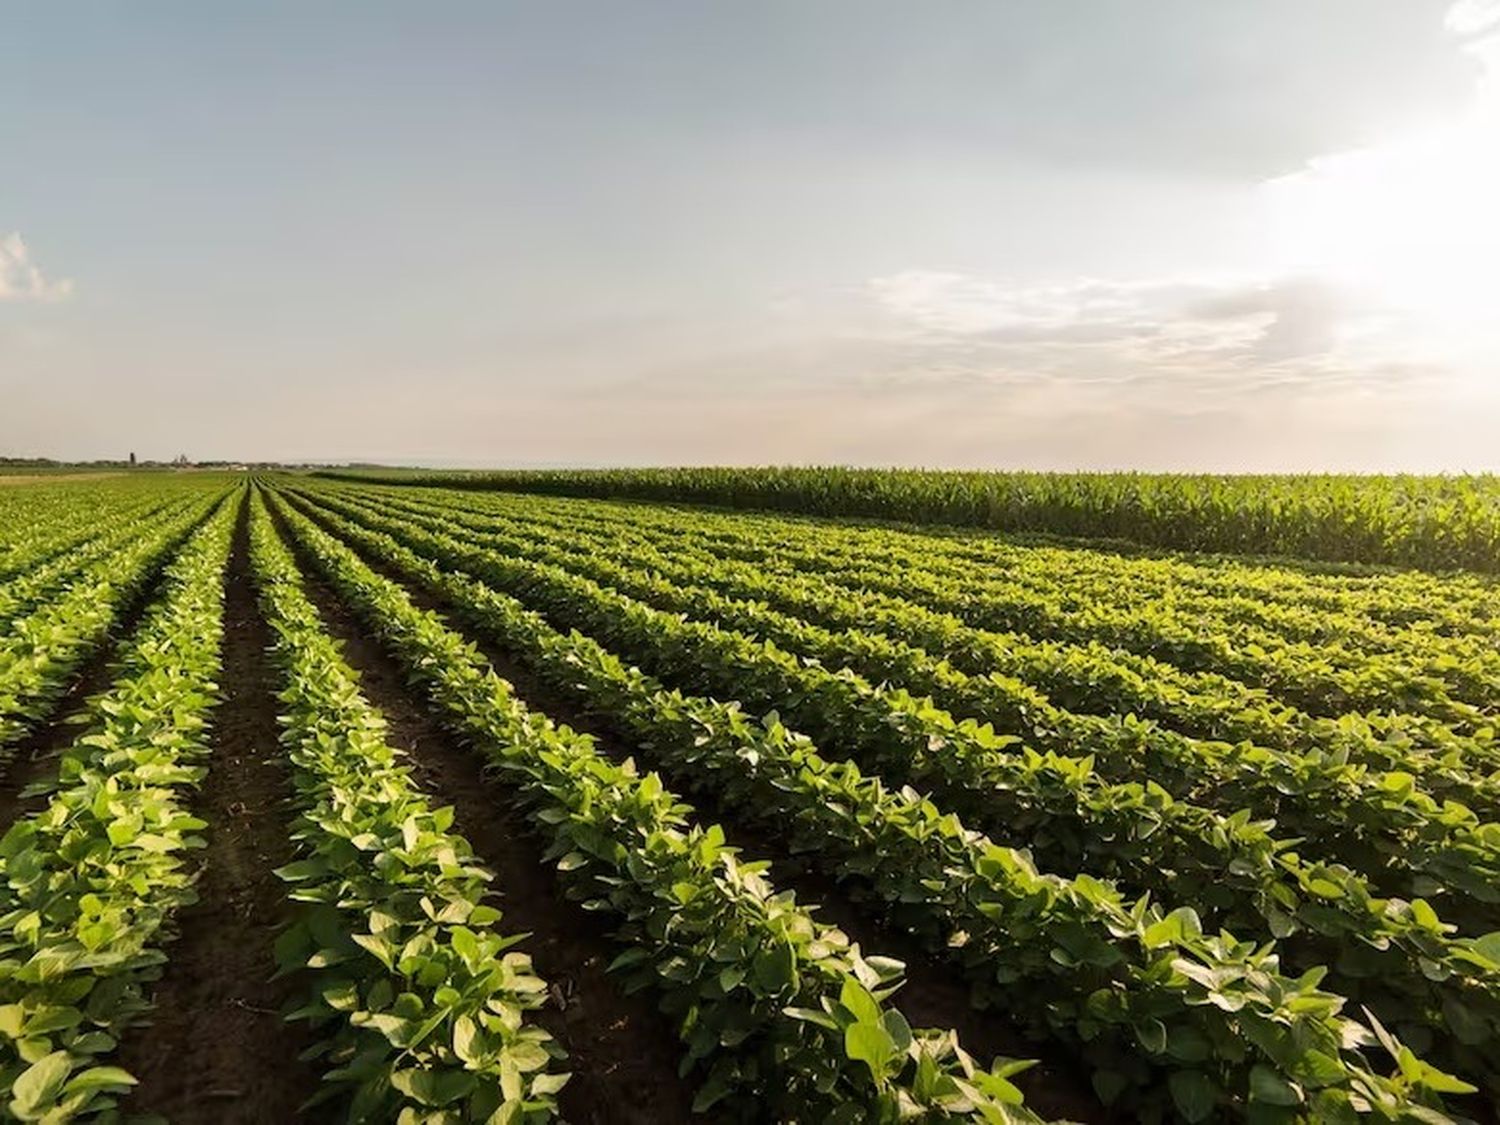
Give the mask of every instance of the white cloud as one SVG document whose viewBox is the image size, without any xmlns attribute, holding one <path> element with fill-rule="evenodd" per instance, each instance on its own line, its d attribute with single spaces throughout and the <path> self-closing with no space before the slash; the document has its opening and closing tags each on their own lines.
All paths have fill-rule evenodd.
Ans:
<svg viewBox="0 0 1500 1125">
<path fill-rule="evenodd" d="M 1500 286 L 1500 68 L 1500 0 L 1460 0 L 1449 7 L 1446 24 L 1479 75 L 1467 104 L 1417 130 L 1351 151 L 1326 153 L 1297 171 L 1260 184 L 1257 195 L 1264 224 L 1259 263 L 1238 276 L 1201 272 L 1175 277 L 1074 278 L 1052 283 L 916 269 L 870 280 L 864 292 L 882 327 L 870 337 L 885 341 L 894 359 L 886 375 L 934 384 L 947 380 L 1016 385 L 1116 387 L 1115 400 L 1169 399 L 1174 393 L 1213 409 L 1235 395 L 1300 394 L 1407 396 L 1424 391 L 1456 401 L 1494 395 L 1494 370 L 1500 362 L 1500 322 L 1492 307 Z"/>
<path fill-rule="evenodd" d="M 1445 24 L 1448 29 L 1460 35 L 1478 35 L 1500 26 L 1500 0 L 1459 0 L 1449 10 L 1445 19 Z"/>
<path fill-rule="evenodd" d="M 1090 278 L 1042 286 L 1017 284 L 964 274 L 912 271 L 870 281 L 869 298 L 888 315 L 894 336 L 903 338 L 932 376 L 963 374 L 972 379 L 1010 383 L 1030 381 L 1149 384 L 1216 395 L 1298 384 L 1320 387 L 1379 386 L 1429 372 L 1433 366 L 1401 335 L 1402 317 L 1344 288 L 1310 277 L 1254 278 L 1215 277 L 1111 280 Z"/>
<path fill-rule="evenodd" d="M 44 276 L 40 269 L 31 259 L 29 251 L 19 233 L 0 234 L 0 300 L 22 301 L 27 300 L 47 301 L 63 299 L 72 292 L 72 282 L 68 280 L 51 281 Z"/>
</svg>

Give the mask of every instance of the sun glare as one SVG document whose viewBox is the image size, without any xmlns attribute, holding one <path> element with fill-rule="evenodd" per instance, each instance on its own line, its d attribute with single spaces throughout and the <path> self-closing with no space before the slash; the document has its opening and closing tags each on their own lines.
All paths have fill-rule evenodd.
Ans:
<svg viewBox="0 0 1500 1125">
<path fill-rule="evenodd" d="M 1496 298 L 1500 295 L 1500 33 L 1493 33 L 1468 47 L 1485 69 L 1474 99 L 1461 115 L 1423 131 L 1365 149 L 1320 158 L 1301 171 L 1265 184 L 1276 264 L 1282 271 L 1326 278 L 1410 316 L 1456 348 L 1494 331 Z M 1460 5 L 1449 21 L 1478 18 L 1478 8 Z"/>
</svg>

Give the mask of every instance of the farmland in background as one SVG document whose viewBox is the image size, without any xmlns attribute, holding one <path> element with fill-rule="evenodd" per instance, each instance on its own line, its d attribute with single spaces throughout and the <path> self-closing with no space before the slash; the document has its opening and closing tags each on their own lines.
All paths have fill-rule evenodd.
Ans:
<svg viewBox="0 0 1500 1125">
<path fill-rule="evenodd" d="M 1494 572 L 1500 565 L 1500 479 L 1494 476 L 1212 475 L 1093 473 L 978 472 L 811 467 L 755 468 L 691 468 L 450 472 L 414 470 L 329 470 L 323 475 L 383 482 L 586 497 L 652 500 L 961 526 L 1122 542 L 1175 550 L 1286 556 L 1310 560 Z"/>
<path fill-rule="evenodd" d="M 1500 601 L 1494 597 L 1500 488 L 1492 478 L 1223 478 L 706 469 L 530 474 L 147 474 L 41 480 L 0 494 L 0 1118 L 31 1121 L 156 1114 L 178 1121 L 1399 1121 L 1495 1120 L 1500 1095 Z"/>
</svg>

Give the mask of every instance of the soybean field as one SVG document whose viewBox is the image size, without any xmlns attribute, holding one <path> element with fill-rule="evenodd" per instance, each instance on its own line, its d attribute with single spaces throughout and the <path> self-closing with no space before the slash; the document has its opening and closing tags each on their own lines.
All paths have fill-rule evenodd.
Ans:
<svg viewBox="0 0 1500 1125">
<path fill-rule="evenodd" d="M 1279 479 L 1274 487 L 1123 483 L 876 483 L 747 471 L 684 474 L 324 475 L 138 472 L 35 481 L 0 494 L 0 1117 L 16 1121 L 357 1122 L 1484 1122 L 1500 1118 L 1500 624 L 1491 486 Z"/>
</svg>

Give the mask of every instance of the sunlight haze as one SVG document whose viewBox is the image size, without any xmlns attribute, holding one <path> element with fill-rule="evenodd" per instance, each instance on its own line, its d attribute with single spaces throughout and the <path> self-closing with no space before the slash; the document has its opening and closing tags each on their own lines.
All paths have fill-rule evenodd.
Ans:
<svg viewBox="0 0 1500 1125">
<path fill-rule="evenodd" d="M 268 4 L 239 10 L 182 3 L 24 6 L 9 12 L 0 87 L 0 447 L 25 456 L 352 459 L 442 465 L 830 462 L 964 467 L 1454 471 L 1500 469 L 1500 208 L 1500 4 L 1490 0 L 1007 3 L 600 3 Z"/>
</svg>

